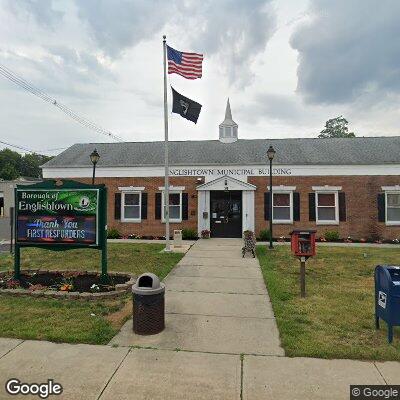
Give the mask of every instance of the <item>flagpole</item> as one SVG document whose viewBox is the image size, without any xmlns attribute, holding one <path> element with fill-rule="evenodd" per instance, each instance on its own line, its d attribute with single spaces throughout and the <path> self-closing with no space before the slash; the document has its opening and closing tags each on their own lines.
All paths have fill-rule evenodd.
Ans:
<svg viewBox="0 0 400 400">
<path fill-rule="evenodd" d="M 166 35 L 163 35 L 163 56 L 164 78 L 164 120 L 165 142 L 165 174 L 164 197 L 164 213 L 165 223 L 166 241 L 165 252 L 171 252 L 170 243 L 169 213 L 169 163 L 168 140 L 168 116 L 167 93 L 167 60 Z"/>
</svg>

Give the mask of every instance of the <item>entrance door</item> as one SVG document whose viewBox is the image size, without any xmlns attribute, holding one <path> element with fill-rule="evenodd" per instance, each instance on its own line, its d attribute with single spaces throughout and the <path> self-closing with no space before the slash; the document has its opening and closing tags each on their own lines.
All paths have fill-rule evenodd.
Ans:
<svg viewBox="0 0 400 400">
<path fill-rule="evenodd" d="M 239 238 L 242 237 L 242 191 L 210 191 L 210 221 L 211 237 Z"/>
</svg>

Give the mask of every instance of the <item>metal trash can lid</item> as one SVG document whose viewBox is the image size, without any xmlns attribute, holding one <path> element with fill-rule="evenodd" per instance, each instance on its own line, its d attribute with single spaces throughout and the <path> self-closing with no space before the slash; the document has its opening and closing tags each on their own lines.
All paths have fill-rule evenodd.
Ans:
<svg viewBox="0 0 400 400">
<path fill-rule="evenodd" d="M 151 273 L 144 273 L 140 275 L 136 282 L 132 287 L 132 293 L 142 295 L 152 295 L 161 293 L 165 291 L 165 284 L 161 283 L 159 279 L 155 274 Z"/>
</svg>

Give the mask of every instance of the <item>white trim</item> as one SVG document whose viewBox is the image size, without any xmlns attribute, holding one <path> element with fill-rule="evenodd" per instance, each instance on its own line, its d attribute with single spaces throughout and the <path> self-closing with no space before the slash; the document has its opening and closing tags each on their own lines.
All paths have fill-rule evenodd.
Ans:
<svg viewBox="0 0 400 400">
<path fill-rule="evenodd" d="M 364 176 L 377 176 L 400 175 L 400 163 L 391 163 L 393 164 L 369 165 L 274 165 L 273 170 L 273 176 Z M 269 176 L 269 168 L 265 165 L 206 165 L 194 166 L 187 165 L 183 166 L 170 166 L 170 176 L 175 177 L 185 176 L 198 177 L 208 176 L 216 178 L 226 175 L 237 177 L 244 176 Z M 102 167 L 96 166 L 96 177 L 164 177 L 164 167 L 162 166 Z M 44 178 L 91 178 L 93 171 L 92 166 L 70 167 L 43 167 L 42 169 Z"/>
<path fill-rule="evenodd" d="M 122 191 L 121 198 L 121 222 L 138 223 L 142 221 L 141 217 L 142 199 L 142 191 Z M 125 195 L 127 194 L 138 194 L 139 196 L 139 206 L 138 204 L 139 210 L 139 218 L 126 218 L 125 215 Z"/>
<path fill-rule="evenodd" d="M 400 195 L 400 187 L 399 187 L 397 185 L 393 187 L 384 187 L 387 188 L 394 188 L 398 187 L 399 188 L 398 189 L 385 190 L 385 224 L 388 226 L 398 226 L 400 225 L 400 221 L 388 221 L 387 217 L 388 215 L 388 201 L 387 196 L 392 194 L 396 195 Z M 389 207 L 392 208 L 400 208 L 400 207 Z M 383 186 L 382 189 L 384 188 Z"/>
<path fill-rule="evenodd" d="M 319 190 L 315 191 L 315 205 L 316 221 L 316 225 L 339 225 L 339 216 L 338 191 L 341 190 L 341 186 L 340 189 L 336 190 Z M 319 220 L 318 215 L 318 207 L 321 207 L 332 208 L 332 206 L 318 206 L 318 195 L 319 193 L 324 194 L 334 194 L 335 200 L 335 220 Z"/>
<path fill-rule="evenodd" d="M 177 220 L 177 218 L 171 218 L 171 215 L 168 222 L 173 223 L 178 223 L 182 222 L 182 206 L 183 208 L 182 201 L 182 190 L 176 190 L 174 187 L 174 190 L 169 189 L 169 195 L 174 194 L 179 194 L 180 196 L 180 216 Z M 162 194 L 161 213 L 162 213 L 161 218 L 162 223 L 165 223 L 164 210 L 165 212 L 165 199 L 164 190 L 162 190 Z M 169 206 L 175 206 L 170 203 Z"/>
<path fill-rule="evenodd" d="M 277 190 L 279 189 L 274 190 L 274 186 L 273 185 L 272 198 L 272 223 L 277 225 L 282 224 L 282 225 L 287 224 L 293 224 L 293 190 Z M 276 194 L 289 194 L 290 204 L 289 202 L 290 215 L 290 219 L 288 220 L 273 219 L 274 203 L 274 195 Z M 286 206 L 280 206 L 282 207 L 288 207 Z M 280 207 L 279 206 L 275 206 L 278 207 Z"/>
<path fill-rule="evenodd" d="M 383 186 L 381 187 L 383 191 L 400 191 L 400 185 L 396 185 L 392 186 Z"/>
<path fill-rule="evenodd" d="M 145 189 L 145 187 L 139 187 L 130 186 L 126 187 L 118 187 L 118 190 L 121 191 L 134 191 L 132 192 L 144 191 Z"/>
<path fill-rule="evenodd" d="M 332 192 L 336 191 L 340 191 L 342 190 L 342 186 L 333 186 L 325 185 L 323 186 L 312 186 L 312 190 L 320 192 L 327 191 Z"/>
<path fill-rule="evenodd" d="M 272 186 L 273 192 L 278 191 L 294 191 L 296 190 L 296 186 L 287 186 L 282 185 L 278 186 Z M 268 184 L 267 188 L 269 192 L 270 189 L 270 186 Z"/>
<path fill-rule="evenodd" d="M 170 185 L 169 187 L 169 191 L 183 191 L 185 190 L 185 186 L 174 186 Z M 163 186 L 158 188 L 159 191 L 163 191 L 165 190 L 165 186 Z"/>
<path fill-rule="evenodd" d="M 251 190 L 255 191 L 257 188 L 256 186 L 240 180 L 234 178 L 227 175 L 225 175 L 200 185 L 195 188 L 199 191 L 222 190 L 228 190 L 230 191 L 237 190 L 241 191 L 246 190 Z"/>
</svg>

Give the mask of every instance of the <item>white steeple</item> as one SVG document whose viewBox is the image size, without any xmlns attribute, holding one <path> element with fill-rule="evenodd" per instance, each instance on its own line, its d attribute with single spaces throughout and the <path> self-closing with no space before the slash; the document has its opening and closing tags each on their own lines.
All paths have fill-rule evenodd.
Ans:
<svg viewBox="0 0 400 400">
<path fill-rule="evenodd" d="M 231 143 L 237 141 L 238 137 L 238 125 L 233 121 L 229 99 L 228 97 L 226 108 L 225 118 L 223 122 L 219 125 L 219 140 L 224 143 Z"/>
</svg>

